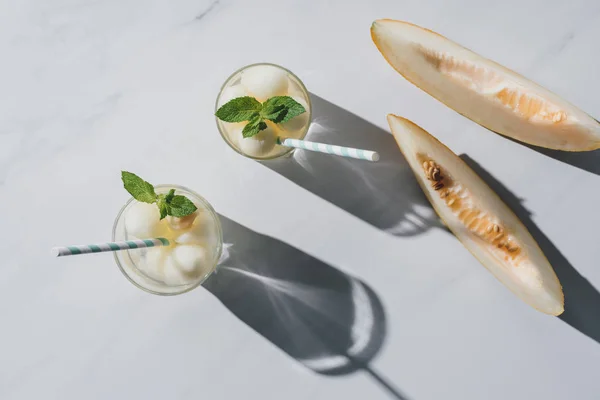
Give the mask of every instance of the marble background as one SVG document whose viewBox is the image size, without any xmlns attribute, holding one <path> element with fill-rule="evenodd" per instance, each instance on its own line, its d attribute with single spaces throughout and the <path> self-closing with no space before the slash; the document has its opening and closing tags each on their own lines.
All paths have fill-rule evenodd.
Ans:
<svg viewBox="0 0 600 400">
<path fill-rule="evenodd" d="M 597 399 L 600 392 L 600 280 L 598 235 L 600 183 L 600 153 L 570 154 L 536 150 L 500 137 L 455 113 L 402 79 L 385 62 L 371 42 L 369 26 L 375 18 L 403 19 L 431 28 L 539 82 L 598 118 L 600 3 L 593 0 L 420 1 L 398 0 L 269 0 L 1 0 L 0 5 L 0 221 L 2 227 L 0 289 L 0 399 L 416 399 Z M 416 121 L 470 162 L 524 220 L 554 265 L 566 291 L 566 313 L 557 319 L 527 307 L 494 279 L 437 220 L 389 135 L 384 116 L 391 111 Z M 110 254 L 51 259 L 51 246 L 108 240 L 115 215 L 128 197 L 118 180 L 121 169 L 134 171 L 152 182 L 187 185 L 205 196 L 222 215 L 229 255 L 220 272 L 202 288 L 173 298 L 154 297 L 133 287 L 118 271 Z M 371 148 L 382 152 L 382 162 L 370 164 L 304 153 L 282 163 L 261 164 L 237 155 L 219 138 L 212 115 L 213 104 L 222 81 L 239 66 L 260 61 L 279 63 L 299 75 L 313 94 L 315 122 L 310 138 Z"/>
</svg>

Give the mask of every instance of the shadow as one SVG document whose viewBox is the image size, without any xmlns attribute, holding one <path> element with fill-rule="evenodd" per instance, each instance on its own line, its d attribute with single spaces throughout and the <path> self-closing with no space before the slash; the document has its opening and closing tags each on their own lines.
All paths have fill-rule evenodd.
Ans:
<svg viewBox="0 0 600 400">
<path fill-rule="evenodd" d="M 378 151 L 381 157 L 380 161 L 375 163 L 301 150 L 296 151 L 291 157 L 263 162 L 264 165 L 308 190 L 372 225 L 393 235 L 400 236 L 413 236 L 424 232 L 433 227 L 446 229 L 441 223 L 419 186 L 408 164 L 402 155 L 393 137 L 390 133 L 351 113 L 311 93 L 313 120 L 306 140 Z"/>
<path fill-rule="evenodd" d="M 509 138 L 509 139 L 516 143 L 523 145 L 537 152 L 546 156 L 597 175 L 600 175 L 600 149 L 591 151 L 581 152 L 570 152 L 548 149 L 541 147 L 539 147 L 525 143 Z"/>
<path fill-rule="evenodd" d="M 374 372 L 369 364 L 381 348 L 386 334 L 385 314 L 382 304 L 372 289 L 359 280 L 279 240 L 253 231 L 220 215 L 223 230 L 225 247 L 218 271 L 204 283 L 204 287 L 219 299 L 232 313 L 266 339 L 306 367 L 320 374 L 332 376 L 347 374 L 360 370 L 368 372 L 394 398 L 402 400 L 407 399 L 379 374 Z"/>
<path fill-rule="evenodd" d="M 575 269 L 560 251 L 550 240 L 535 224 L 531 219 L 532 213 L 523 206 L 523 200 L 516 196 L 477 163 L 466 154 L 459 156 L 499 195 L 521 220 L 535 239 L 553 267 L 563 287 L 565 298 L 565 311 L 559 318 L 571 326 L 592 339 L 600 343 L 600 292 L 584 277 Z"/>
</svg>

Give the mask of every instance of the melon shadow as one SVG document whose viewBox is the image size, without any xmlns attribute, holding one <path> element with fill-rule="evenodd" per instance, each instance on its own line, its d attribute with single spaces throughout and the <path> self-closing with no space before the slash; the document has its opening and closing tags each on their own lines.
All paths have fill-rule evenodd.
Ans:
<svg viewBox="0 0 600 400">
<path fill-rule="evenodd" d="M 407 399 L 394 386 L 371 368 L 369 364 L 382 347 L 386 333 L 386 319 L 383 305 L 376 294 L 367 284 L 292 246 L 272 237 L 258 233 L 221 215 L 225 247 L 217 273 L 212 275 L 203 285 L 243 322 L 301 364 L 317 373 L 331 376 L 348 374 L 360 370 L 366 371 L 391 395 L 398 399 Z"/>
<path fill-rule="evenodd" d="M 372 225 L 395 236 L 411 236 L 420 234 L 432 228 L 445 229 L 420 188 L 408 164 L 401 153 L 391 133 L 320 97 L 311 93 L 313 120 L 306 140 L 377 151 L 381 157 L 380 161 L 375 163 L 301 150 L 296 151 L 291 157 L 262 162 L 269 168 L 317 195 Z"/>
<path fill-rule="evenodd" d="M 525 146 L 539 153 L 551 158 L 597 175 L 600 175 L 600 149 L 596 150 L 580 152 L 569 152 L 544 148 L 521 142 L 511 138 L 508 139 Z"/>
<path fill-rule="evenodd" d="M 536 225 L 532 219 L 532 213 L 524 207 L 523 200 L 519 198 L 469 156 L 462 153 L 461 158 L 497 193 L 521 220 L 537 242 L 553 267 L 562 285 L 565 298 L 565 311 L 558 318 L 592 339 L 600 343 L 600 292 L 584 277 L 577 271 L 560 251 L 552 242 Z"/>
</svg>

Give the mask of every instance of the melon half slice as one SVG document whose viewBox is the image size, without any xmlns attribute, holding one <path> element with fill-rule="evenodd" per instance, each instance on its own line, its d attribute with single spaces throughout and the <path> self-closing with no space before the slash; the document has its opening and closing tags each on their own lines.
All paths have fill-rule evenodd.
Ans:
<svg viewBox="0 0 600 400">
<path fill-rule="evenodd" d="M 486 183 L 461 159 L 445 146 L 423 129 L 406 119 L 388 114 L 388 121 L 392 132 L 401 150 L 416 176 L 418 182 L 436 211 L 450 229 L 471 253 L 500 281 L 524 301 L 536 309 L 547 314 L 558 315 L 564 311 L 564 297 L 560 283 L 554 271 L 534 239 L 517 217 Z"/>
<path fill-rule="evenodd" d="M 385 19 L 374 22 L 371 28 L 372 39 L 387 61 L 406 79 L 459 113 L 493 131 L 527 143 L 553 149 L 569 151 L 586 151 L 600 148 L 600 123 L 573 105 L 546 89 L 516 73 L 461 46 L 431 31 L 406 22 Z"/>
</svg>

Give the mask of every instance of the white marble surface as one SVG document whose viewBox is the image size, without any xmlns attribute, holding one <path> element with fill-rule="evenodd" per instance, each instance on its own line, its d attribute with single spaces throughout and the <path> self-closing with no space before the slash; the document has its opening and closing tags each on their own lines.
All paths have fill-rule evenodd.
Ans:
<svg viewBox="0 0 600 400">
<path fill-rule="evenodd" d="M 417 399 L 597 399 L 600 392 L 600 312 L 599 225 L 600 153 L 570 155 L 541 153 L 496 135 L 453 112 L 402 79 L 385 62 L 371 42 L 369 28 L 373 19 L 385 17 L 411 21 L 439 32 L 540 82 L 599 118 L 600 4 L 595 0 L 419 1 L 397 0 L 208 1 L 203 0 L 0 0 L 0 223 L 2 227 L 0 289 L 0 393 L 1 399 Z M 567 311 L 561 319 L 540 314 L 522 303 L 497 282 L 452 236 L 440 228 L 386 130 L 385 113 L 403 114 L 432 132 L 457 152 L 479 162 L 498 182 L 491 182 L 527 222 L 554 265 L 565 287 Z M 204 288 L 173 298 L 154 297 L 135 288 L 119 273 L 110 254 L 51 259 L 50 246 L 108 240 L 115 215 L 127 198 L 119 180 L 120 169 L 132 170 L 154 182 L 187 185 L 205 196 L 223 216 L 231 255 L 222 271 Z M 344 144 L 362 144 L 381 151 L 384 159 L 377 166 L 304 153 L 289 162 L 265 165 L 238 156 L 219 138 L 211 112 L 221 82 L 236 68 L 259 60 L 280 63 L 301 77 L 315 97 L 316 124 L 311 134 Z"/>
</svg>

